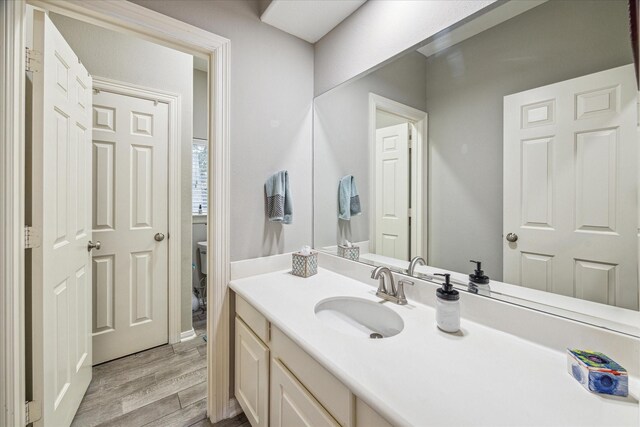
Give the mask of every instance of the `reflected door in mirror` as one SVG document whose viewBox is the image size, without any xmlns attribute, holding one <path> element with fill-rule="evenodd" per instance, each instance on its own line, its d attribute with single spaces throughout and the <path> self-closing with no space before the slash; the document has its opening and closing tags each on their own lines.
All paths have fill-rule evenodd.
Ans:
<svg viewBox="0 0 640 427">
<path fill-rule="evenodd" d="M 405 123 L 376 129 L 375 166 L 375 198 L 376 202 L 375 215 L 375 253 L 394 258 L 405 260 L 409 260 L 410 230 L 409 216 L 410 198 L 409 178 L 410 174 L 409 123 Z"/>
<path fill-rule="evenodd" d="M 626 308 L 638 310 L 638 208 L 637 185 L 638 181 L 637 114 L 633 65 L 628 65 L 504 97 L 504 237 L 513 232 L 519 236 L 516 241 L 504 241 L 504 281 L 527 287 Z"/>
</svg>

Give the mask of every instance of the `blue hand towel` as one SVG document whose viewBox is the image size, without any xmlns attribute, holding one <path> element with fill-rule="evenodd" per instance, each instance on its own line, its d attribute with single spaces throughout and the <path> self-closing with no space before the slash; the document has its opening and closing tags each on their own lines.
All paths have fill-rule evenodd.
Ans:
<svg viewBox="0 0 640 427">
<path fill-rule="evenodd" d="M 351 175 L 346 175 L 339 181 L 339 210 L 338 215 L 340 219 L 346 220 L 350 220 L 352 216 L 361 215 L 361 208 L 359 194 L 355 182 L 355 178 Z"/>
<path fill-rule="evenodd" d="M 265 183 L 265 189 L 267 201 L 266 210 L 267 216 L 270 221 L 277 222 L 281 222 L 285 224 L 292 224 L 292 201 L 291 197 L 288 173 L 285 169 L 276 173 L 269 177 Z"/>
</svg>

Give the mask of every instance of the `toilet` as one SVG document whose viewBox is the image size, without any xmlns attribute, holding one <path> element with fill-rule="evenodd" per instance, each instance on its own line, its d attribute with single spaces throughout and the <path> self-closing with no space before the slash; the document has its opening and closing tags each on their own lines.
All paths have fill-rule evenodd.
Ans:
<svg viewBox="0 0 640 427">
<path fill-rule="evenodd" d="M 199 251 L 200 265 L 200 272 L 204 275 L 208 274 L 207 273 L 207 241 L 203 241 L 201 242 L 197 242 L 197 246 Z"/>
</svg>

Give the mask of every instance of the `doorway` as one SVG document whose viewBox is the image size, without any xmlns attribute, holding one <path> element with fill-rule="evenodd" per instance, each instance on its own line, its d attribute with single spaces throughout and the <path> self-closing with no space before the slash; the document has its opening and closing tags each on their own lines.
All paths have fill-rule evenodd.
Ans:
<svg viewBox="0 0 640 427">
<path fill-rule="evenodd" d="M 376 254 L 408 261 L 411 257 L 410 249 L 412 229 L 411 206 L 411 174 L 412 152 L 411 148 L 412 132 L 412 124 L 403 118 L 381 110 L 376 111 L 376 137 L 374 179 L 376 195 L 373 221 L 375 227 L 374 248 Z"/>
<path fill-rule="evenodd" d="M 0 335 L 4 362 L 0 369 L 4 381 L 3 394 L 7 409 L 1 414 L 4 424 L 19 426 L 29 423 L 41 417 L 42 402 L 28 402 L 25 384 L 31 375 L 31 363 L 26 359 L 25 340 L 25 278 L 24 271 L 30 248 L 38 242 L 37 234 L 25 226 L 25 202 L 24 198 L 25 178 L 25 72 L 30 58 L 25 62 L 26 8 L 27 3 L 125 33 L 134 34 L 167 46 L 171 46 L 204 58 L 211 67 L 208 83 L 210 158 L 211 172 L 208 180 L 217 184 L 208 188 L 212 206 L 208 216 L 216 220 L 210 223 L 208 234 L 212 243 L 215 235 L 215 249 L 208 252 L 208 263 L 212 272 L 209 276 L 208 294 L 218 296 L 209 300 L 208 309 L 210 314 L 208 352 L 211 358 L 209 373 L 207 411 L 212 421 L 231 417 L 236 410 L 230 395 L 229 352 L 229 302 L 226 296 L 229 277 L 229 242 L 228 227 L 230 215 L 228 194 L 230 189 L 229 156 L 230 139 L 229 130 L 229 44 L 229 40 L 129 2 L 45 2 L 38 0 L 18 0 L 0 3 L 0 10 L 4 23 L 0 48 L 2 52 L 2 80 L 6 91 L 2 99 L 3 132 L 0 136 L 3 149 L 0 153 L 3 175 L 6 179 L 5 191 L 0 194 L 0 207 L 5 223 L 3 262 L 3 276 L 7 279 L 2 301 L 4 333 Z"/>
<path fill-rule="evenodd" d="M 37 61 L 29 71 L 42 77 L 41 91 L 32 95 L 41 96 L 30 105 L 51 105 L 42 120 L 30 121 L 43 124 L 42 135 L 51 135 L 55 144 L 47 144 L 48 153 L 36 150 L 43 168 L 31 162 L 27 170 L 36 173 L 41 184 L 39 190 L 28 192 L 36 196 L 36 202 L 29 200 L 28 209 L 40 209 L 39 214 L 49 225 L 36 221 L 36 229 L 46 231 L 46 237 L 39 245 L 34 240 L 32 266 L 45 257 L 36 253 L 44 248 L 69 248 L 74 255 L 60 254 L 59 260 L 52 258 L 43 267 L 41 277 L 47 286 L 34 287 L 29 296 L 49 307 L 30 321 L 34 343 L 43 337 L 44 343 L 31 346 L 27 355 L 35 368 L 31 379 L 43 382 L 26 391 L 45 411 L 39 422 L 67 425 L 79 400 L 87 375 L 79 382 L 74 380 L 75 372 L 85 372 L 91 367 L 93 355 L 90 332 L 121 329 L 115 327 L 119 314 L 130 327 L 158 325 L 153 332 L 149 330 L 119 339 L 117 345 L 104 345 L 105 348 L 134 344 L 131 348 L 120 348 L 120 352 L 93 360 L 94 364 L 171 341 L 171 299 L 167 302 L 167 274 L 176 269 L 168 248 L 119 248 L 127 255 L 104 254 L 114 262 L 105 262 L 98 257 L 91 260 L 90 251 L 106 250 L 110 240 L 117 245 L 128 239 L 134 245 L 146 240 L 153 240 L 153 245 L 180 241 L 180 232 L 174 227 L 169 240 L 170 223 L 181 225 L 180 216 L 167 217 L 167 199 L 180 184 L 172 183 L 171 156 L 167 156 L 167 135 L 173 132 L 170 123 L 171 105 L 162 96 L 151 99 L 145 94 L 123 93 L 125 85 L 105 80 L 92 98 L 91 76 L 55 28 L 47 14 L 37 10 L 42 39 L 51 34 L 58 44 L 42 43 L 39 49 L 32 49 L 30 57 Z M 104 298 L 101 310 L 90 310 L 99 292 L 91 292 L 91 284 L 100 271 L 95 266 L 101 262 Z M 71 274 L 60 280 L 49 281 L 47 271 L 63 268 L 73 257 L 84 260 L 81 268 L 70 267 Z M 127 162 L 118 156 L 117 142 L 124 139 L 119 130 L 139 138 L 119 153 L 127 152 L 131 161 Z M 106 236 L 119 224 L 130 228 L 125 236 Z M 116 259 L 129 256 L 129 269 L 116 267 Z M 151 239 L 136 236 L 129 239 L 131 228 L 150 235 Z M 55 298 L 51 302 L 44 294 L 50 283 Z M 129 288 L 117 290 L 118 282 L 127 282 Z M 191 296 L 191 280 L 186 281 L 187 296 Z M 54 350 L 53 360 L 47 360 L 46 350 Z M 129 214 L 129 218 L 117 218 L 122 211 Z M 189 304 L 185 314 L 191 322 L 191 313 Z M 206 320 L 202 319 L 198 329 L 206 328 Z M 102 187 L 94 173 L 101 173 Z M 191 144 L 186 149 L 191 163 Z M 208 390 L 205 371 L 203 388 Z M 54 237 L 53 244 L 48 246 L 50 234 Z M 118 183 L 119 178 L 128 175 L 128 179 Z M 164 281 L 164 290 L 155 286 Z M 151 143 L 157 135 L 159 144 Z M 59 418 L 53 414 L 60 407 Z M 99 187 L 95 197 L 90 193 Z M 164 299 L 153 300 L 164 293 Z M 191 175 L 185 170 L 190 184 Z M 187 207 L 191 214 L 191 200 Z M 177 329 L 177 340 L 182 335 Z M 166 228 L 157 232 L 157 226 Z M 77 402 L 62 405 L 69 400 Z M 37 138 L 35 126 L 32 134 Z M 52 379 L 47 372 L 54 372 Z"/>
<path fill-rule="evenodd" d="M 422 188 L 427 188 L 424 179 L 426 175 L 426 151 L 427 113 L 375 94 L 369 93 L 369 119 L 370 173 L 372 184 L 370 190 L 370 199 L 374 214 L 370 220 L 369 251 L 372 255 L 407 260 L 417 255 L 427 258 L 426 198 Z"/>
</svg>

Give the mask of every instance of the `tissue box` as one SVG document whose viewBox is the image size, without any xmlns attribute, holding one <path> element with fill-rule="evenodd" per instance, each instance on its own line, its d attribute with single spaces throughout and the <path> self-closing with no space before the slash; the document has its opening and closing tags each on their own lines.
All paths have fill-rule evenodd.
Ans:
<svg viewBox="0 0 640 427">
<path fill-rule="evenodd" d="M 292 253 L 292 274 L 302 277 L 309 277 L 316 274 L 318 265 L 317 258 L 317 252 L 312 252 L 308 255 L 304 255 L 300 253 Z"/>
<path fill-rule="evenodd" d="M 351 260 L 356 261 L 359 259 L 359 248 L 358 246 L 354 246 L 350 247 L 343 245 L 338 245 L 338 256 Z"/>
<path fill-rule="evenodd" d="M 581 384 L 588 390 L 595 393 L 623 396 L 628 396 L 628 375 L 626 370 L 617 363 L 602 353 L 597 352 L 572 349 L 567 349 L 568 367 L 569 373 Z"/>
</svg>

